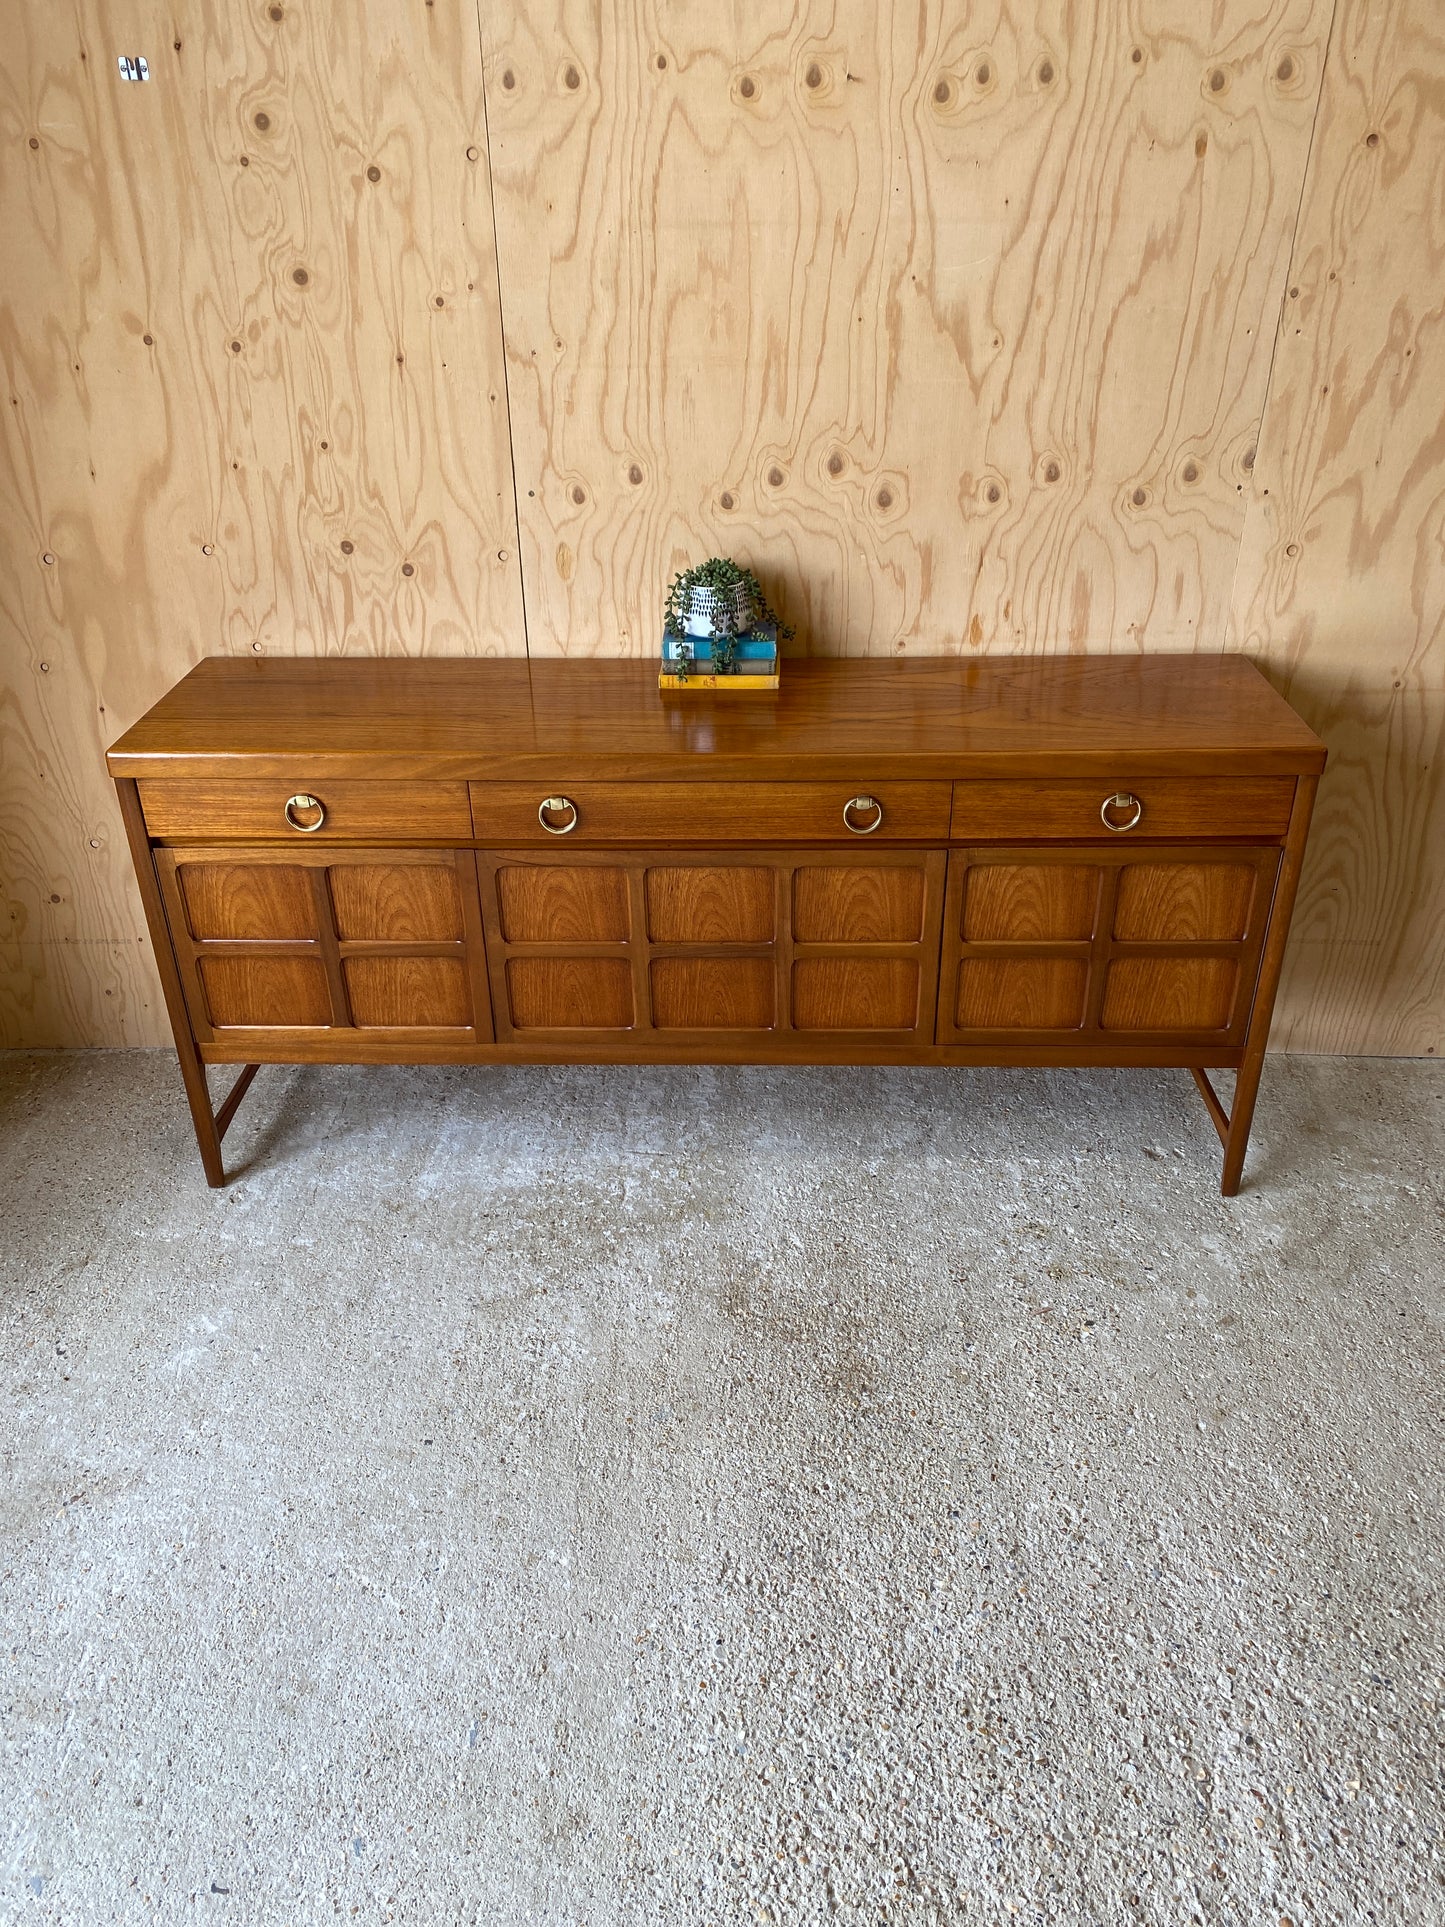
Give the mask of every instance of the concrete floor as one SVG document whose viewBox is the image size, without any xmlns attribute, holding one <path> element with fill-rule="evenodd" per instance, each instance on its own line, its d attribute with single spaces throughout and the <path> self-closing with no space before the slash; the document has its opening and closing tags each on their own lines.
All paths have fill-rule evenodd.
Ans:
<svg viewBox="0 0 1445 1927">
<path fill-rule="evenodd" d="M 384 1921 L 561 1927 L 732 1927 L 732 1923 L 1333 1923 L 1445 1921 L 1441 1778 L 1445 1066 L 1283 1059 L 1269 1068 L 1243 1197 L 1217 1196 L 1218 1145 L 1184 1073 L 272 1070 L 261 1073 L 226 1146 L 243 1173 L 224 1194 L 205 1189 L 171 1058 L 120 1053 L 0 1057 L 0 1410 L 7 1461 L 0 1503 L 0 1920 L 31 1923 Z"/>
</svg>

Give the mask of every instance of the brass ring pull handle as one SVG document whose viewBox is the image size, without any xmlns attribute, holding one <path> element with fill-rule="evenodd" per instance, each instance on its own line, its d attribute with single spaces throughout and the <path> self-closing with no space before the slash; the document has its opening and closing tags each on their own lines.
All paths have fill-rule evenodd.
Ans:
<svg viewBox="0 0 1445 1927">
<path fill-rule="evenodd" d="M 843 818 L 846 827 L 855 834 L 866 835 L 876 832 L 882 826 L 884 815 L 883 806 L 874 796 L 863 794 L 852 798 L 844 805 Z M 873 821 L 863 824 L 853 820 L 854 812 L 873 812 Z"/>
<path fill-rule="evenodd" d="M 567 796 L 552 796 L 544 799 L 539 806 L 538 820 L 544 830 L 553 835 L 565 835 L 576 829 L 579 819 L 579 814 L 575 803 Z M 559 825 L 548 820 L 549 815 L 557 815 L 570 811 L 570 820 Z"/>
<path fill-rule="evenodd" d="M 1137 826 L 1143 815 L 1143 804 L 1137 796 L 1127 792 L 1119 792 L 1105 799 L 1100 811 L 1102 821 L 1107 828 L 1115 832 L 1127 832 Z M 1128 811 L 1127 820 L 1115 820 L 1114 812 Z"/>
<path fill-rule="evenodd" d="M 319 798 L 311 794 L 299 793 L 289 797 L 284 807 L 284 814 L 287 824 L 300 833 L 313 833 L 322 827 L 326 819 L 325 806 Z M 314 821 L 299 821 L 297 812 L 303 812 L 309 815 L 314 813 Z"/>
</svg>

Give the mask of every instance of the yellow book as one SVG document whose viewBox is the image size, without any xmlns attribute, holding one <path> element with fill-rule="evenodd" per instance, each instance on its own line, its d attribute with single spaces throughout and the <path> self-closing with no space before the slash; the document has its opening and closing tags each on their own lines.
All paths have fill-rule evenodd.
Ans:
<svg viewBox="0 0 1445 1927">
<path fill-rule="evenodd" d="M 684 678 L 663 672 L 659 675 L 659 689 L 665 691 L 714 691 L 736 693 L 752 693 L 762 691 L 777 691 L 780 685 L 779 675 L 735 674 L 693 674 Z"/>
</svg>

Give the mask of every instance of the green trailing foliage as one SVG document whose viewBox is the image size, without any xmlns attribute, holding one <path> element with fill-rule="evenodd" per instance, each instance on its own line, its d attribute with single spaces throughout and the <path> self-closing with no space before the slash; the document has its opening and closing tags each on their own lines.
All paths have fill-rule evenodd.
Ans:
<svg viewBox="0 0 1445 1927">
<path fill-rule="evenodd" d="M 756 609 L 754 623 L 768 623 L 776 626 L 779 643 L 795 635 L 794 628 L 781 622 L 769 605 L 755 573 L 729 559 L 714 557 L 675 576 L 665 598 L 664 634 L 677 638 L 685 637 L 684 620 L 693 589 L 709 589 L 721 602 L 730 603 L 741 587 Z M 732 632 L 713 627 L 714 658 L 721 673 L 730 668 L 735 655 L 736 639 Z"/>
</svg>

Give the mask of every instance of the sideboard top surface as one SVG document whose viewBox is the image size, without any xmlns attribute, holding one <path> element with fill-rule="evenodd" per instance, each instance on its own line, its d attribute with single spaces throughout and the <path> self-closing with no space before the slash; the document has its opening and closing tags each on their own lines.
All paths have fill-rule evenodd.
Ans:
<svg viewBox="0 0 1445 1927">
<path fill-rule="evenodd" d="M 350 775 L 382 778 L 785 777 L 801 773 L 866 780 L 906 774 L 989 777 L 1140 772 L 1304 774 L 1323 767 L 1325 746 L 1246 658 L 1233 655 L 1106 656 L 788 660 L 777 694 L 658 694 L 653 661 L 601 659 L 206 658 L 119 739 L 107 756 L 114 777 Z"/>
</svg>

